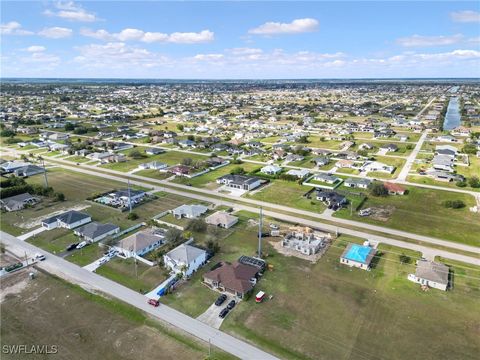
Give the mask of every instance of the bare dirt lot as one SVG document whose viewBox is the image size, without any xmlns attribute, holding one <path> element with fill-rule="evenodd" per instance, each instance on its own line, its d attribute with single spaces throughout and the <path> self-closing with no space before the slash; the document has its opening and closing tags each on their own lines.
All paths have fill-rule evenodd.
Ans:
<svg viewBox="0 0 480 360">
<path fill-rule="evenodd" d="M 385 222 L 389 220 L 395 210 L 395 207 L 390 205 L 384 205 L 386 206 L 370 207 L 371 213 L 370 218 L 376 220 Z"/>
<path fill-rule="evenodd" d="M 28 346 L 37 345 L 58 345 L 58 353 L 47 355 L 17 355 L 2 353 L 1 359 L 133 359 L 198 359 L 207 357 L 207 350 L 191 339 L 184 342 L 181 335 L 172 335 L 171 331 L 164 332 L 148 325 L 134 313 L 122 315 L 106 305 L 106 301 L 98 301 L 87 293 L 46 274 L 39 272 L 34 280 L 28 279 L 28 272 L 21 271 L 10 277 L 8 283 L 2 284 L 2 293 L 7 290 L 6 296 L 2 304 L 1 339 L 2 350 L 4 345 L 24 344 Z"/>
</svg>

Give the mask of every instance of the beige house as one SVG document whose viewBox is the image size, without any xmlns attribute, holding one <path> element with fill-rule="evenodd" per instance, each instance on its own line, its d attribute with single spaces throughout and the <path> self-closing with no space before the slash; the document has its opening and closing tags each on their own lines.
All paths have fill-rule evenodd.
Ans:
<svg viewBox="0 0 480 360">
<path fill-rule="evenodd" d="M 219 211 L 205 218 L 205 222 L 208 224 L 212 225 L 219 226 L 226 229 L 230 228 L 238 222 L 238 218 L 223 211 Z"/>
</svg>

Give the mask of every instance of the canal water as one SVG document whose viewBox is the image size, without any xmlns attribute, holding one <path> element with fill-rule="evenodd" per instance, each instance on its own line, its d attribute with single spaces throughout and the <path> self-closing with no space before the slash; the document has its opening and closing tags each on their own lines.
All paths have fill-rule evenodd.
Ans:
<svg viewBox="0 0 480 360">
<path fill-rule="evenodd" d="M 459 126 L 460 126 L 461 120 L 461 116 L 459 106 L 459 101 L 458 97 L 451 97 L 448 106 L 443 126 L 444 130 L 451 130 Z"/>
</svg>

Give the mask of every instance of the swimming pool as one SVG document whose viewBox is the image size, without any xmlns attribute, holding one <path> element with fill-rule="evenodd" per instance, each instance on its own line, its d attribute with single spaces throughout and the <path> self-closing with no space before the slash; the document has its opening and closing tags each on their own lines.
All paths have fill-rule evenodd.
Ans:
<svg viewBox="0 0 480 360">
<path fill-rule="evenodd" d="M 366 263 L 367 261 L 368 256 L 373 249 L 374 248 L 372 248 L 368 246 L 363 246 L 356 244 L 351 244 L 350 248 L 346 254 L 345 254 L 344 258 L 354 261 L 362 263 Z"/>
</svg>

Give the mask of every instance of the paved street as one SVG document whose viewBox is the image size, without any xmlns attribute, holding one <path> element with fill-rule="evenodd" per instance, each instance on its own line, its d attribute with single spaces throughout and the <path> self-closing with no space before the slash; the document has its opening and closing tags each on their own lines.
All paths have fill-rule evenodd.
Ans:
<svg viewBox="0 0 480 360">
<path fill-rule="evenodd" d="M 188 316 L 163 304 L 156 308 L 148 305 L 146 297 L 115 282 L 91 272 L 40 249 L 13 236 L 1 231 L 0 237 L 7 247 L 7 250 L 18 256 L 24 256 L 25 252 L 30 256 L 37 253 L 44 254 L 48 258 L 44 261 L 40 262 L 37 266 L 70 282 L 75 283 L 87 288 L 98 290 L 127 303 L 196 337 L 206 342 L 210 341 L 215 346 L 241 359 L 277 359 L 277 358 L 249 344 Z"/>
<path fill-rule="evenodd" d="M 427 131 L 424 131 L 411 154 L 409 156 L 406 162 L 397 178 L 397 182 L 401 182 L 406 181 L 406 179 L 417 156 L 422 147 L 425 140 L 427 136 Z"/>
</svg>

